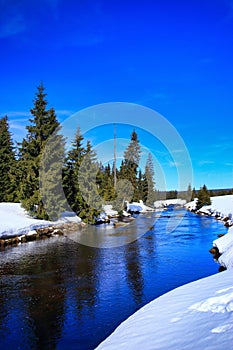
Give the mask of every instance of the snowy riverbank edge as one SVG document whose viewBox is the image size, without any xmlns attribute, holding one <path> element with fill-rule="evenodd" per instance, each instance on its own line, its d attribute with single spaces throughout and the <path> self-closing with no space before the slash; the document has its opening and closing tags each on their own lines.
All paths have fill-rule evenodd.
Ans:
<svg viewBox="0 0 233 350">
<path fill-rule="evenodd" d="M 170 348 L 177 349 L 196 350 L 205 349 L 218 350 L 224 348 L 231 348 L 233 341 L 233 284 L 232 280 L 233 260 L 233 227 L 231 227 L 226 235 L 213 241 L 213 246 L 218 248 L 221 255 L 218 262 L 228 270 L 212 276 L 184 285 L 169 292 L 156 299 L 139 310 L 125 321 L 105 340 L 98 346 L 96 350 L 106 350 L 125 349 L 129 350 L 137 348 L 142 348 L 146 350 L 164 350 Z M 226 215 L 233 212 L 233 196 L 225 196 L 215 199 L 212 203 L 212 208 Z"/>
<path fill-rule="evenodd" d="M 17 236 L 20 242 L 24 235 L 25 236 L 33 238 L 33 234 L 34 236 L 40 232 L 41 237 L 43 234 L 43 229 L 46 236 L 51 236 L 51 234 L 58 232 L 58 229 L 69 227 L 81 224 L 81 219 L 74 214 L 75 213 L 64 212 L 60 220 L 54 222 L 43 220 L 35 219 L 29 216 L 19 203 L 0 203 L 0 240 L 9 240 Z"/>
</svg>

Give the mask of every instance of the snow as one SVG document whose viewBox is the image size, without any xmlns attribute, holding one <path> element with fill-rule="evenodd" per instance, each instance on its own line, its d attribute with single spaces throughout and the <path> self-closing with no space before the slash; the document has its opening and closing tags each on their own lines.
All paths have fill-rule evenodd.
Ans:
<svg viewBox="0 0 233 350">
<path fill-rule="evenodd" d="M 154 209 L 150 207 L 145 205 L 141 199 L 139 202 L 134 202 L 130 203 L 126 201 L 127 207 L 127 211 L 136 212 L 144 213 L 152 211 L 154 211 Z"/>
<path fill-rule="evenodd" d="M 103 208 L 104 213 L 109 217 L 113 217 L 118 215 L 118 212 L 115 210 L 113 210 L 112 205 L 104 205 Z"/>
<path fill-rule="evenodd" d="M 166 207 L 170 205 L 175 205 L 184 206 L 186 204 L 186 200 L 183 200 L 178 198 L 176 199 L 163 200 L 155 201 L 154 203 L 154 207 L 157 208 L 161 208 Z"/>
<path fill-rule="evenodd" d="M 227 217 L 227 216 L 231 218 L 233 215 L 233 195 L 227 195 L 225 196 L 221 196 L 211 197 L 211 205 L 205 206 L 200 209 L 201 212 L 211 214 L 209 213 L 216 214 L 217 214 L 222 217 Z M 191 210 L 196 208 L 196 205 L 197 199 L 193 200 L 195 201 L 190 202 L 185 205 L 186 208 Z"/>
<path fill-rule="evenodd" d="M 179 350 L 198 350 L 203 349 L 208 350 L 231 349 L 233 344 L 233 280 L 232 276 L 233 264 L 233 227 L 231 227 L 226 235 L 215 240 L 213 244 L 222 254 L 219 259 L 220 264 L 227 267 L 226 271 L 217 274 L 185 285 L 171 291 L 156 299 L 142 308 L 130 317 L 124 322 L 104 341 L 96 348 L 99 350 L 111 350 L 120 349 L 135 350 L 133 349 L 158 350 L 172 349 Z M 225 216 L 233 212 L 233 207 L 232 203 L 233 196 L 213 197 L 211 208 L 221 213 Z M 187 204 L 187 207 L 195 207 L 195 201 Z"/>
<path fill-rule="evenodd" d="M 194 200 L 185 204 L 185 208 L 189 210 L 195 210 L 196 208 L 197 198 L 194 199 Z"/>
<path fill-rule="evenodd" d="M 97 350 L 133 349 L 138 348 L 148 350 L 179 349 L 194 350 L 207 349 L 211 350 L 228 349 L 232 348 L 233 340 L 233 281 L 232 277 L 233 263 L 233 227 L 231 227 L 226 235 L 212 242 L 222 254 L 218 260 L 222 265 L 226 266 L 228 270 L 212 276 L 191 283 L 178 288 L 165 294 L 143 307 L 124 322 L 102 343 L 98 346 Z M 54 223 L 29 217 L 19 203 L 0 203 L 0 237 L 25 234 L 38 228 L 48 226 Z M 233 196 L 212 197 L 212 203 L 209 209 L 220 213 L 225 216 L 233 212 Z M 63 213 L 62 218 L 56 222 L 80 221 L 74 213 Z"/>
<path fill-rule="evenodd" d="M 232 271 L 225 271 L 218 274 L 180 287 L 156 299 L 141 309 L 120 325 L 110 337 L 97 347 L 98 350 L 133 349 L 159 350 L 176 349 L 196 350 L 205 349 L 218 350 L 224 348 L 231 349 L 233 342 L 233 296 Z"/>
<path fill-rule="evenodd" d="M 230 227 L 227 234 L 217 239 L 213 242 L 213 246 L 217 247 L 220 253 L 222 254 L 218 260 L 220 264 L 230 270 L 233 270 L 233 227 Z"/>
<path fill-rule="evenodd" d="M 82 220 L 73 213 L 65 212 L 62 215 L 61 219 L 55 222 L 48 221 L 44 220 L 35 219 L 29 216 L 25 210 L 21 207 L 20 203 L 0 203 L 0 238 L 4 238 L 12 236 L 27 234 L 32 234 L 33 230 L 47 226 L 56 225 L 67 222 L 79 222 Z"/>
</svg>

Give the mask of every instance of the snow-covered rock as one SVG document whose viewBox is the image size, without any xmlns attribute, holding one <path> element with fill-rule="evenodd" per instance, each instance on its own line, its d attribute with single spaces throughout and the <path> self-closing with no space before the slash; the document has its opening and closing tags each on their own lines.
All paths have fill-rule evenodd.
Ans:
<svg viewBox="0 0 233 350">
<path fill-rule="evenodd" d="M 144 213 L 154 211 L 154 209 L 150 207 L 145 205 L 141 199 L 139 202 L 131 202 L 133 203 L 126 202 L 127 206 L 127 211 L 134 212 Z"/>
<path fill-rule="evenodd" d="M 106 215 L 109 217 L 114 217 L 118 215 L 118 212 L 117 211 L 112 209 L 112 205 L 104 205 L 103 207 L 103 211 L 105 214 Z"/>
<path fill-rule="evenodd" d="M 191 211 L 196 209 L 197 198 L 194 199 L 194 200 L 185 204 L 185 207 L 186 209 Z"/>
</svg>

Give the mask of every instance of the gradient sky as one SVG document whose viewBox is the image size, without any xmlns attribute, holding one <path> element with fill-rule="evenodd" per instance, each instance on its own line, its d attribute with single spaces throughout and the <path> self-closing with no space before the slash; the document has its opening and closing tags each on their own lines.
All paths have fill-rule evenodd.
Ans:
<svg viewBox="0 0 233 350">
<path fill-rule="evenodd" d="M 40 0 L 0 0 L 0 82 L 0 116 L 8 115 L 14 139 L 20 140 L 25 134 L 25 128 L 36 89 L 40 82 L 44 83 L 48 97 L 49 105 L 54 107 L 61 122 L 73 113 L 93 105 L 108 102 L 127 102 L 139 104 L 154 109 L 166 118 L 177 130 L 184 141 L 192 159 L 194 178 L 192 185 L 198 188 L 205 183 L 210 188 L 233 188 L 233 155 L 232 128 L 233 106 L 233 0 L 225 0 L 155 1 L 104 0 L 100 1 Z M 173 172 L 175 164 L 166 156 L 167 164 L 165 168 L 167 189 L 174 188 Z"/>
</svg>

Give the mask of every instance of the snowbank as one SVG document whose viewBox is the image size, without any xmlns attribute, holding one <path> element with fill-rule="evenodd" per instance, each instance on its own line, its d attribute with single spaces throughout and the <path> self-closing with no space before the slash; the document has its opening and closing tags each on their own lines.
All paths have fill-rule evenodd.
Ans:
<svg viewBox="0 0 233 350">
<path fill-rule="evenodd" d="M 205 206 L 200 209 L 200 212 L 204 214 L 209 215 L 215 216 L 222 220 L 226 219 L 225 225 L 231 226 L 233 224 L 232 220 L 233 214 L 233 195 L 227 195 L 223 196 L 211 197 L 211 205 Z M 220 264 L 228 269 L 233 269 L 233 226 L 229 228 L 228 233 L 222 237 L 217 239 L 213 242 L 213 246 L 218 248 L 220 254 L 222 254 L 218 260 Z M 185 205 L 187 209 L 191 210 L 196 208 L 196 200 Z"/>
<path fill-rule="evenodd" d="M 154 211 L 154 209 L 150 207 L 145 205 L 141 199 L 139 202 L 131 202 L 133 203 L 126 202 L 127 206 L 127 211 L 133 212 L 137 212 L 144 213 Z"/>
<path fill-rule="evenodd" d="M 220 264 L 230 270 L 231 268 L 233 271 L 233 227 L 231 227 L 230 229 L 229 227 L 228 233 L 222 237 L 217 239 L 213 242 L 213 246 L 218 248 L 219 252 L 222 254 L 218 260 Z"/>
<path fill-rule="evenodd" d="M 109 350 L 122 349 L 133 350 L 139 348 L 155 350 L 179 349 L 194 350 L 206 349 L 217 350 L 224 348 L 228 349 L 232 348 L 233 340 L 233 285 L 232 281 L 233 259 L 233 227 L 231 227 L 226 235 L 214 241 L 213 245 L 218 248 L 222 254 L 219 259 L 220 264 L 228 268 L 228 270 L 212 276 L 187 284 L 161 296 L 139 310 L 124 322 L 103 342 L 96 348 L 99 350 Z M 212 197 L 212 203 L 211 208 L 222 213 L 225 216 L 233 212 L 233 196 Z M 187 207 L 195 207 L 195 201 L 187 204 Z"/>
<path fill-rule="evenodd" d="M 54 222 L 43 220 L 35 219 L 29 216 L 25 210 L 21 207 L 20 203 L 0 203 L 0 238 L 5 238 L 13 236 L 20 236 L 31 232 L 36 229 L 46 227 L 46 226 L 57 225 L 68 222 L 72 222 L 77 223 L 81 221 L 81 219 L 77 217 L 74 213 L 64 212 L 60 220 Z"/>
<path fill-rule="evenodd" d="M 177 349 L 196 350 L 205 349 L 218 350 L 224 348 L 231 349 L 233 342 L 233 296 L 232 271 L 225 271 L 218 274 L 180 287 L 160 297 L 148 304 L 133 315 L 124 322 L 115 330 L 113 334 L 97 347 L 98 350 L 112 350 L 119 349 L 136 350 L 134 349 L 157 350 Z"/>
<path fill-rule="evenodd" d="M 170 205 L 175 205 L 184 206 L 186 204 L 186 200 L 183 200 L 178 198 L 178 199 L 161 200 L 157 201 L 154 202 L 154 207 L 157 208 L 161 208 L 166 207 Z"/>
<path fill-rule="evenodd" d="M 228 195 L 224 196 L 221 196 L 211 197 L 211 205 L 205 206 L 200 209 L 201 212 L 208 214 L 217 215 L 223 218 L 228 216 L 229 218 L 233 217 L 233 195 Z M 190 210 L 195 210 L 196 206 L 197 199 L 195 199 L 195 200 L 186 204 L 185 207 Z"/>
</svg>

